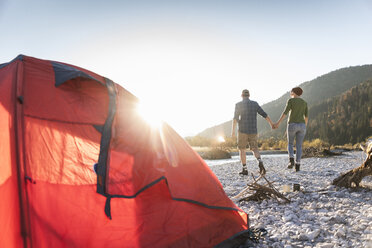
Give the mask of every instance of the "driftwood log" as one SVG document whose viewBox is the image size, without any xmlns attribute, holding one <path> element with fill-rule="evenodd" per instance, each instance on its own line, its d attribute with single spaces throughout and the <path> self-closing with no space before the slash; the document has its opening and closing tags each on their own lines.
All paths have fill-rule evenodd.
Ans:
<svg viewBox="0 0 372 248">
<path fill-rule="evenodd" d="M 332 151 L 329 149 L 312 147 L 308 147 L 303 149 L 303 153 L 302 158 L 319 157 L 326 157 L 342 155 L 342 152 Z"/>
<path fill-rule="evenodd" d="M 261 175 L 260 177 L 256 179 L 252 173 L 252 177 L 254 181 L 254 183 L 248 184 L 246 188 L 241 191 L 240 193 L 233 197 L 233 199 L 235 199 L 242 198 L 238 200 L 240 201 L 257 201 L 259 202 L 263 200 L 272 198 L 277 200 L 279 202 L 281 200 L 289 204 L 290 200 L 288 199 L 275 188 L 272 183 L 274 183 L 268 181 L 265 176 Z M 263 179 L 266 181 L 265 185 L 262 185 L 257 182 L 261 179 Z"/>
<path fill-rule="evenodd" d="M 363 151 L 367 154 L 367 157 L 363 164 L 360 166 L 351 170 L 335 179 L 334 179 L 332 184 L 341 187 L 345 187 L 349 188 L 354 187 L 359 187 L 360 182 L 362 181 L 364 177 L 368 176 L 372 176 L 372 140 L 370 139 L 365 145 L 360 147 L 364 150 Z"/>
</svg>

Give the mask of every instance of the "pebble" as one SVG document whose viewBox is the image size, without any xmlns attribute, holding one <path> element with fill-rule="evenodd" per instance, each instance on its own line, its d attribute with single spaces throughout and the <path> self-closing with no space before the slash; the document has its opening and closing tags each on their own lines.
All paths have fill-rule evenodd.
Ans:
<svg viewBox="0 0 372 248">
<path fill-rule="evenodd" d="M 298 236 L 298 240 L 303 241 L 307 241 L 309 239 L 307 235 L 305 234 L 301 234 Z"/>
<path fill-rule="evenodd" d="M 323 248 L 332 248 L 335 246 L 331 243 L 323 243 L 321 244 L 320 244 L 316 247 Z"/>
<path fill-rule="evenodd" d="M 307 234 L 309 240 L 314 240 L 317 236 L 318 238 L 318 236 L 320 233 L 320 229 L 317 229 L 313 231 L 309 233 L 308 232 L 308 236 Z"/>
<path fill-rule="evenodd" d="M 336 230 L 335 236 L 340 237 L 345 237 L 345 231 L 341 229 L 337 231 Z"/>
</svg>

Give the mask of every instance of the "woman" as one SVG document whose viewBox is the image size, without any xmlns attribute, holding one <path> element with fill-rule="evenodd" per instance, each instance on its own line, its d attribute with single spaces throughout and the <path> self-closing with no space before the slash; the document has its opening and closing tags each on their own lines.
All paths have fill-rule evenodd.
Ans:
<svg viewBox="0 0 372 248">
<path fill-rule="evenodd" d="M 300 97 L 304 91 L 300 87 L 296 87 L 291 90 L 290 94 L 291 98 L 287 102 L 286 106 L 278 122 L 273 125 L 274 128 L 278 128 L 282 120 L 289 114 L 287 129 L 288 148 L 289 160 L 288 168 L 291 169 L 295 166 L 296 171 L 300 171 L 300 164 L 302 152 L 302 145 L 303 141 L 306 131 L 306 127 L 308 120 L 308 110 L 307 103 Z M 293 147 L 294 143 L 294 139 L 296 139 L 296 161 L 294 161 L 294 152 Z"/>
</svg>

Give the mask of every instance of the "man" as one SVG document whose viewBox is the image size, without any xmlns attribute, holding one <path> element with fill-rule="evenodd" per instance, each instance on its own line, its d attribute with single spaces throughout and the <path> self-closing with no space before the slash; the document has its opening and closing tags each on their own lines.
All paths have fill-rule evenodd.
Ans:
<svg viewBox="0 0 372 248">
<path fill-rule="evenodd" d="M 257 121 L 257 113 L 267 120 L 269 124 L 273 127 L 273 124 L 270 118 L 263 110 L 258 103 L 249 99 L 250 95 L 249 91 L 246 89 L 244 89 L 241 96 L 243 100 L 235 105 L 235 110 L 232 128 L 232 137 L 235 137 L 237 122 L 238 124 L 238 147 L 240 155 L 242 166 L 242 171 L 238 174 L 244 175 L 248 175 L 248 171 L 246 165 L 246 149 L 248 144 L 250 149 L 253 153 L 258 162 L 258 165 L 260 170 L 260 174 L 264 175 L 266 173 L 258 148 Z"/>
</svg>

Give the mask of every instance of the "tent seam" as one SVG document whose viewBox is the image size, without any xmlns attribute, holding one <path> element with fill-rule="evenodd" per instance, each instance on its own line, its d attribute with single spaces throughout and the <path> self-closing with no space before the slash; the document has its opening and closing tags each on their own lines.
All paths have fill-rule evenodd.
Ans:
<svg viewBox="0 0 372 248">
<path fill-rule="evenodd" d="M 243 210 L 236 208 L 227 207 L 219 206 L 213 206 L 197 201 L 189 199 L 173 197 L 172 194 L 171 190 L 170 190 L 167 178 L 165 176 L 161 176 L 161 177 L 155 180 L 142 188 L 133 195 L 129 196 L 125 195 L 121 195 L 113 194 L 114 195 L 108 194 L 104 194 L 105 197 L 110 198 L 117 198 L 132 199 L 136 197 L 147 189 L 155 185 L 161 181 L 164 180 L 166 183 L 171 196 L 172 200 L 185 202 L 192 203 L 211 209 L 227 210 L 231 210 L 239 212 L 244 212 Z"/>
<path fill-rule="evenodd" d="M 77 125 L 90 125 L 94 126 L 95 125 L 102 126 L 103 124 L 92 123 L 88 123 L 78 122 L 68 121 L 52 119 L 41 117 L 36 116 L 28 114 L 24 114 L 24 116 L 36 119 L 48 121 L 54 122 L 58 122 L 63 123 Z"/>
</svg>

